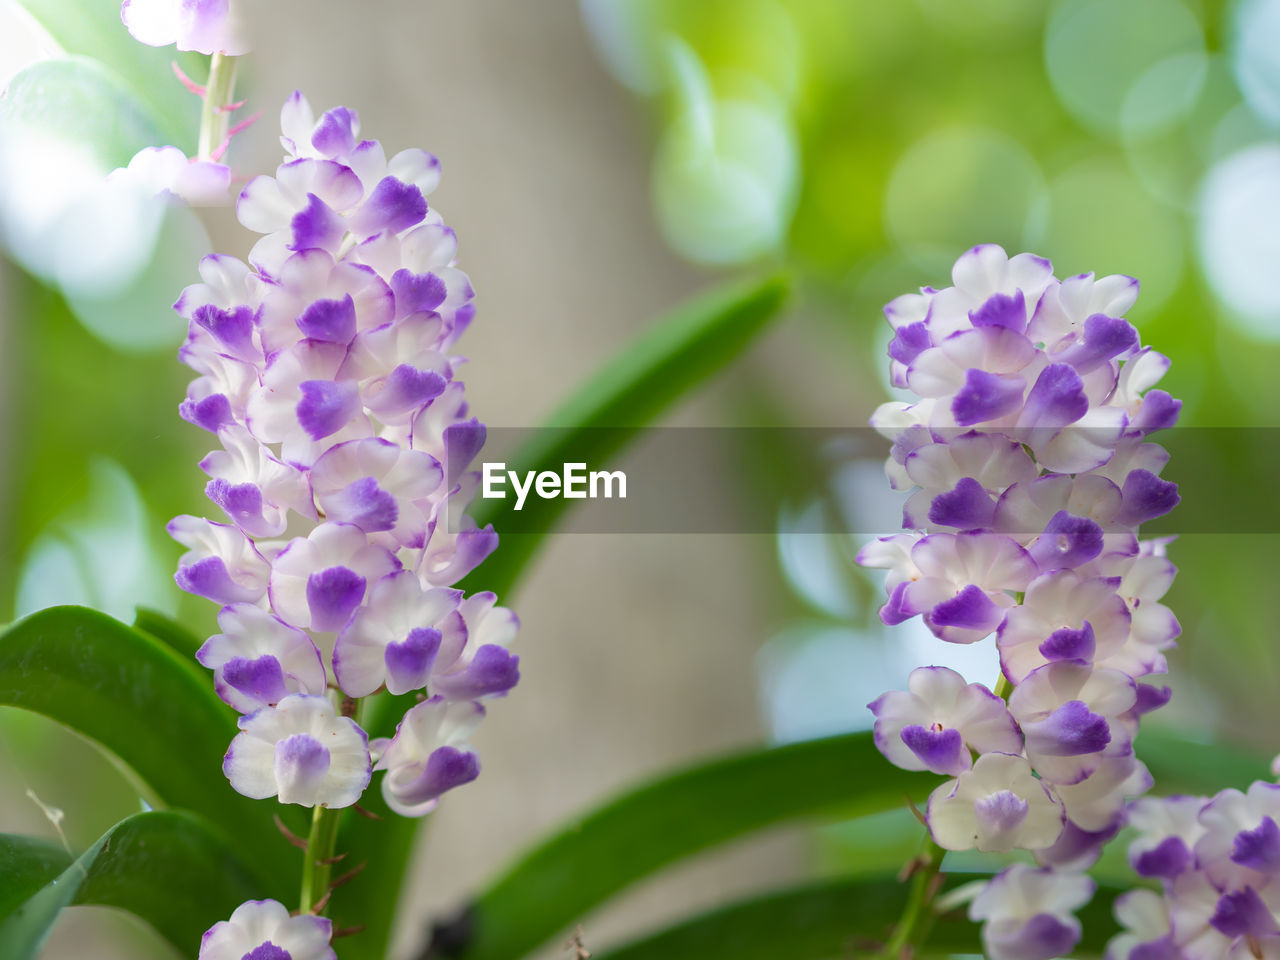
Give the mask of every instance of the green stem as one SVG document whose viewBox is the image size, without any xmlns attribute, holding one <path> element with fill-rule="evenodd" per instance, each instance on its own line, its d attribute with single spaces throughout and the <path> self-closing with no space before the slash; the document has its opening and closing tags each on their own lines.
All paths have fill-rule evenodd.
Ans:
<svg viewBox="0 0 1280 960">
<path fill-rule="evenodd" d="M 941 867 L 944 851 L 926 834 L 916 859 L 907 903 L 897 924 L 881 955 L 886 960 L 907 960 L 912 954 L 912 948 L 920 944 L 927 938 L 935 916 L 932 905 L 937 889 L 936 879 Z"/>
<path fill-rule="evenodd" d="M 1002 671 L 996 682 L 994 691 L 995 695 L 1007 701 L 1013 690 L 1013 686 L 1004 675 Z"/>
<path fill-rule="evenodd" d="M 339 811 L 319 806 L 315 807 L 304 859 L 299 909 L 301 913 L 311 912 L 315 905 L 329 889 L 333 856 L 339 822 Z"/>
<path fill-rule="evenodd" d="M 221 108 L 231 104 L 235 85 L 237 59 L 216 52 L 210 59 L 210 72 L 203 101 L 197 156 L 200 160 L 208 160 L 225 139 L 229 128 L 230 114 Z"/>
</svg>

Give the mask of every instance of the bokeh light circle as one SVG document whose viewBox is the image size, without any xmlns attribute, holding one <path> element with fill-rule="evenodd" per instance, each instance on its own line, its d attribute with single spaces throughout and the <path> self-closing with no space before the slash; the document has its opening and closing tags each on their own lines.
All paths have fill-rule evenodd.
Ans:
<svg viewBox="0 0 1280 960">
<path fill-rule="evenodd" d="M 1011 249 L 1024 249 L 1038 243 L 1046 194 L 1042 174 L 1029 153 L 1011 138 L 997 131 L 979 128 L 953 128 L 935 132 L 911 146 L 893 169 L 885 196 L 884 218 L 887 231 L 913 262 L 934 275 L 946 276 L 957 254 L 976 243 L 1000 243 Z"/>
<path fill-rule="evenodd" d="M 1046 240 L 1041 252 L 1052 260 L 1059 277 L 1089 271 L 1102 275 L 1117 273 L 1137 277 L 1141 282 L 1141 294 L 1133 312 L 1137 318 L 1148 315 L 1171 296 L 1181 279 L 1185 258 L 1185 233 L 1183 218 L 1174 210 L 1148 195 L 1124 166 L 1110 159 L 1094 158 L 1070 167 L 1054 179 L 1050 186 L 1050 209 Z"/>
<path fill-rule="evenodd" d="M 1280 126 L 1280 0 L 1243 0 L 1236 9 L 1233 51 L 1233 65 L 1241 91 L 1251 108 L 1274 126 Z"/>
<path fill-rule="evenodd" d="M 1197 243 L 1204 276 L 1216 296 L 1229 308 L 1232 319 L 1250 334 L 1280 342 L 1280 283 L 1275 279 L 1280 262 L 1280 145 L 1272 143 L 1250 147 L 1224 159 L 1208 173 L 1200 193 Z"/>
<path fill-rule="evenodd" d="M 1150 124 L 1156 130 L 1189 107 L 1187 92 L 1195 82 L 1195 62 L 1184 58 L 1203 53 L 1204 39 L 1201 26 L 1189 8 L 1179 0 L 1063 0 L 1054 6 L 1045 30 L 1045 60 L 1050 82 L 1060 101 L 1074 117 L 1091 130 L 1109 136 L 1118 135 L 1124 123 Z"/>
</svg>

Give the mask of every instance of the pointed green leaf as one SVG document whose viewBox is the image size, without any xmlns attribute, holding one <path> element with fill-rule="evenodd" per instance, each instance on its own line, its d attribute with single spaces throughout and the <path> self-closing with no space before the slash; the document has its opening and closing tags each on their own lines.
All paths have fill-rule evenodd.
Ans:
<svg viewBox="0 0 1280 960">
<path fill-rule="evenodd" d="M 12 834 L 0 834 L 0 917 L 5 916 L 66 869 L 72 861 L 70 854 L 58 844 L 32 837 Z"/>
<path fill-rule="evenodd" d="M 885 941 L 907 902 L 907 887 L 890 874 L 874 878 L 842 878 L 799 887 L 722 907 L 613 950 L 593 950 L 592 956 L 601 960 L 796 960 L 821 960 L 870 955 Z M 917 955 L 981 954 L 980 927 L 966 919 L 961 908 L 937 919 Z M 1119 890 L 1101 886 L 1090 904 L 1077 913 L 1084 927 L 1084 937 L 1074 956 L 1100 954 L 1108 938 L 1118 932 L 1110 910 Z M 987 877 L 979 874 L 952 874 L 945 877 L 944 891 Z"/>
<path fill-rule="evenodd" d="M 25 960 L 36 957 L 61 909 L 74 904 L 104 905 L 124 909 L 146 921 L 185 955 L 194 955 L 204 931 L 227 916 L 243 901 L 263 897 L 254 874 L 234 851 L 227 837 L 202 818 L 190 813 L 152 811 L 126 818 L 102 836 L 88 851 L 54 875 L 15 908 L 0 916 L 0 959 Z M 22 838 L 0 836 L 0 865 L 8 861 L 7 852 L 22 849 Z M 33 858 L 27 856 L 28 876 L 36 869 Z M 46 849 L 45 867 L 57 862 Z"/>
<path fill-rule="evenodd" d="M 882 811 L 923 799 L 938 778 L 889 767 L 874 746 L 870 733 L 859 733 L 745 753 L 687 770 L 630 792 L 569 825 L 520 859 L 474 903 L 471 913 L 473 935 L 463 956 L 468 960 L 513 960 L 579 922 L 586 913 L 632 883 L 666 865 L 704 849 L 788 819 L 836 814 L 846 818 Z"/>
<path fill-rule="evenodd" d="M 44 715 L 97 742 L 124 765 L 161 804 L 198 812 L 229 833 L 239 848 L 257 855 L 257 868 L 269 884 L 262 894 L 293 891 L 299 864 L 269 818 L 276 808 L 299 828 L 295 811 L 242 797 L 234 792 L 220 770 L 223 754 L 237 730 L 234 713 L 214 695 L 212 681 L 201 668 L 149 636 L 96 611 L 78 607 L 54 607 L 36 613 L 0 631 L 0 705 L 18 707 Z"/>
<path fill-rule="evenodd" d="M 145 607 L 137 607 L 135 611 L 134 624 L 135 629 L 147 634 L 165 644 L 182 658 L 194 661 L 195 654 L 203 644 L 202 640 L 184 626 L 161 612 Z"/>
<path fill-rule="evenodd" d="M 655 421 L 664 411 L 738 357 L 764 328 L 783 311 L 791 287 L 784 274 L 762 280 L 734 284 L 697 297 L 653 325 L 637 341 L 629 345 L 569 398 L 511 461 L 512 470 L 559 470 L 565 462 L 583 462 L 601 470 L 632 440 L 639 429 Z M 474 501 L 470 512 L 480 526 L 492 522 L 501 539 L 501 546 L 465 583 L 465 588 L 491 590 L 504 597 L 567 505 L 567 500 L 531 498 L 517 515 L 513 498 Z"/>
</svg>

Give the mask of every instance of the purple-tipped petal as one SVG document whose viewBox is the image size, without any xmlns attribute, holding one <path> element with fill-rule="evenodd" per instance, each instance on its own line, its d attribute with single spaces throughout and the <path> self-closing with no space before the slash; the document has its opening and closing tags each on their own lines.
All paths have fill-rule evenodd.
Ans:
<svg viewBox="0 0 1280 960">
<path fill-rule="evenodd" d="M 1019 427 L 1040 428 L 1061 428 L 1073 423 L 1083 417 L 1090 407 L 1080 375 L 1069 364 L 1055 363 L 1043 369 L 1028 394 L 1025 405 L 1018 421 Z"/>
<path fill-rule="evenodd" d="M 373 477 L 365 477 L 353 482 L 343 489 L 325 500 L 331 519 L 355 524 L 367 533 L 391 530 L 396 524 L 399 514 L 399 507 L 395 496 L 383 489 Z"/>
<path fill-rule="evenodd" d="M 970 629 L 994 628 L 1001 618 L 1001 611 L 985 592 L 975 585 L 968 585 L 953 598 L 935 606 L 929 615 L 930 623 L 939 627 L 954 627 Z"/>
<path fill-rule="evenodd" d="M 1152 389 L 1143 395 L 1142 403 L 1137 415 L 1131 423 L 1131 428 L 1144 435 L 1175 426 L 1178 420 L 1182 406 L 1182 401 L 1174 398 L 1164 390 Z"/>
<path fill-rule="evenodd" d="M 433 311 L 445 301 L 447 294 L 447 288 L 443 280 L 433 273 L 415 274 L 406 269 L 395 271 L 391 279 L 391 286 L 395 299 L 396 317 L 400 318 L 416 313 Z"/>
<path fill-rule="evenodd" d="M 355 233 L 368 236 L 384 231 L 400 232 L 422 221 L 427 214 L 427 201 L 418 187 L 389 176 L 381 180 L 358 210 L 349 220 L 349 225 Z"/>
<path fill-rule="evenodd" d="M 310 304 L 296 320 L 299 330 L 309 339 L 343 344 L 348 343 L 354 337 L 357 327 L 357 319 L 354 301 L 349 293 L 340 299 L 319 299 Z"/>
<path fill-rule="evenodd" d="M 250 307 L 242 305 L 223 310 L 211 304 L 206 304 L 196 309 L 193 314 L 193 322 L 210 333 L 229 353 L 243 358 L 252 356 L 257 352 L 253 343 L 254 312 Z"/>
<path fill-rule="evenodd" d="M 1270 816 L 1265 816 L 1256 828 L 1239 832 L 1234 838 L 1230 858 L 1234 862 L 1250 869 L 1265 873 L 1275 873 L 1280 871 L 1280 828 Z"/>
<path fill-rule="evenodd" d="M 256 947 L 245 955 L 241 960 L 293 960 L 290 952 L 268 941 Z"/>
<path fill-rule="evenodd" d="M 356 133 L 359 128 L 358 113 L 342 106 L 327 111 L 320 119 L 311 138 L 312 146 L 321 153 L 331 158 L 342 158 L 356 147 Z"/>
<path fill-rule="evenodd" d="M 982 306 L 968 314 L 971 323 L 976 327 L 1001 327 L 1020 334 L 1025 332 L 1027 325 L 1025 298 L 1022 290 L 1017 290 L 1013 296 L 997 293 L 988 298 Z"/>
<path fill-rule="evenodd" d="M 1170 512 L 1180 501 L 1177 484 L 1161 479 L 1148 470 L 1138 469 L 1128 472 L 1122 488 L 1122 507 L 1117 519 L 1122 524 L 1133 527 Z"/>
<path fill-rule="evenodd" d="M 472 700 L 506 693 L 519 682 L 519 657 L 511 654 L 503 647 L 487 643 L 478 649 L 472 661 L 465 670 L 437 678 L 433 687 L 436 692 L 452 700 Z"/>
<path fill-rule="evenodd" d="M 1054 357 L 1060 362 L 1069 364 L 1080 373 L 1086 373 L 1100 365 L 1134 348 L 1138 343 L 1138 332 L 1128 321 L 1095 313 L 1086 319 L 1083 330 L 1084 340 L 1069 347 Z"/>
<path fill-rule="evenodd" d="M 1260 936 L 1272 932 L 1277 928 L 1270 911 L 1253 888 L 1247 886 L 1241 890 L 1226 893 L 1219 899 L 1209 924 L 1227 937 Z"/>
<path fill-rule="evenodd" d="M 486 426 L 475 418 L 452 424 L 444 430 L 443 435 L 447 473 L 447 486 L 452 487 L 467 469 L 483 447 L 486 440 Z"/>
<path fill-rule="evenodd" d="M 278 741 L 274 749 L 274 774 L 279 787 L 279 798 L 282 803 L 298 803 L 311 804 L 331 766 L 330 752 L 325 746 L 309 734 L 300 733 Z"/>
<path fill-rule="evenodd" d="M 1038 648 L 1041 654 L 1048 660 L 1092 660 L 1096 647 L 1095 637 L 1091 624 L 1085 620 L 1080 629 L 1062 628 L 1051 634 Z"/>
<path fill-rule="evenodd" d="M 400 694 L 425 687 L 441 643 L 442 635 L 438 629 L 428 627 L 412 629 L 404 640 L 388 644 L 384 653 L 384 661 L 387 672 L 387 688 L 393 694 Z"/>
<path fill-rule="evenodd" d="M 1083 701 L 1071 700 L 1059 707 L 1045 719 L 1022 724 L 1029 752 L 1046 756 L 1067 757 L 1096 753 L 1104 749 L 1111 741 L 1110 729 L 1106 718 L 1092 712 Z"/>
<path fill-rule="evenodd" d="M 932 345 L 927 325 L 923 322 L 917 322 L 896 328 L 895 335 L 889 346 L 888 350 L 890 357 L 904 364 L 910 364 L 919 354 Z"/>
<path fill-rule="evenodd" d="M 994 520 L 996 503 L 978 481 L 971 477 L 962 477 L 953 489 L 937 496 L 932 500 L 929 511 L 929 520 L 936 524 L 967 530 L 991 528 Z"/>
<path fill-rule="evenodd" d="M 479 774 L 479 763 L 476 754 L 448 746 L 443 746 L 432 752 L 418 778 L 398 792 L 400 801 L 408 805 L 418 805 L 437 798 L 445 792 L 474 780 Z"/>
<path fill-rule="evenodd" d="M 910 725 L 903 728 L 900 735 L 902 741 L 930 770 L 945 770 L 953 768 L 965 749 L 962 736 L 959 731 L 953 728 L 935 731 L 920 725 Z"/>
<path fill-rule="evenodd" d="M 320 440 L 335 433 L 348 423 L 360 408 L 357 382 L 351 381 L 310 380 L 302 382 L 299 386 L 303 398 L 296 407 L 297 420 L 304 430 L 313 440 Z"/>
<path fill-rule="evenodd" d="M 291 248 L 299 252 L 312 249 L 337 250 L 346 229 L 343 219 L 322 200 L 313 193 L 308 193 L 307 205 L 293 216 L 290 222 L 291 236 Z"/>
<path fill-rule="evenodd" d="M 1026 819 L 1030 806 L 1029 801 L 1009 790 L 1002 790 L 980 798 L 974 802 L 974 810 L 978 823 L 988 832 L 994 834 L 1015 831 Z"/>
<path fill-rule="evenodd" d="M 1131 865 L 1135 872 L 1142 876 L 1171 879 L 1183 873 L 1193 862 L 1193 857 L 1185 842 L 1178 836 L 1168 836 L 1153 848 L 1131 857 Z"/>
<path fill-rule="evenodd" d="M 263 655 L 251 660 L 241 657 L 232 658 L 221 668 L 221 679 L 230 686 L 246 696 L 263 705 L 275 704 L 288 695 L 283 669 L 278 659 L 270 655 Z"/>
<path fill-rule="evenodd" d="M 1104 534 L 1102 528 L 1090 518 L 1073 516 L 1065 511 L 1059 511 L 1051 518 L 1044 531 L 1028 552 L 1043 571 L 1077 567 L 1094 559 L 1101 553 L 1104 543 Z"/>
<path fill-rule="evenodd" d="M 1015 957 L 1019 960 L 1044 960 L 1067 955 L 1080 939 L 1080 929 L 1052 914 L 1042 913 L 1034 916 L 1013 936 L 1001 939 L 1001 951 L 1004 956 Z"/>
<path fill-rule="evenodd" d="M 186 399 L 180 403 L 179 414 L 182 419 L 215 434 L 222 427 L 236 422 L 228 398 L 222 394 L 214 394 L 199 400 Z"/>
<path fill-rule="evenodd" d="M 963 386 L 952 400 L 951 409 L 957 424 L 961 426 L 970 426 L 1000 418 L 1017 410 L 1022 403 L 1025 381 L 1020 377 L 1007 377 L 976 369 L 968 369 Z"/>
<path fill-rule="evenodd" d="M 306 597 L 310 609 L 312 629 L 322 632 L 332 632 L 341 628 L 355 609 L 359 607 L 364 597 L 366 586 L 366 579 L 347 567 L 336 566 L 311 574 L 308 578 L 306 586 Z"/>
</svg>

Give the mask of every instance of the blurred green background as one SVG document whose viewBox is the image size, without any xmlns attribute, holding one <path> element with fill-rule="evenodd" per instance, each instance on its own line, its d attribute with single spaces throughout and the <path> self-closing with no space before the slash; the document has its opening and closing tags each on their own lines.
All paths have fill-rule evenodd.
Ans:
<svg viewBox="0 0 1280 960">
<path fill-rule="evenodd" d="M 713 279 L 786 263 L 798 274 L 801 295 L 789 321 L 677 421 L 685 424 L 858 426 L 887 395 L 883 302 L 924 284 L 944 286 L 957 253 L 980 241 L 1049 256 L 1060 277 L 1089 270 L 1138 276 L 1143 292 L 1131 315 L 1145 341 L 1174 360 L 1163 387 L 1184 400 L 1183 426 L 1259 428 L 1221 444 L 1223 498 L 1269 497 L 1275 478 L 1262 470 L 1280 396 L 1280 0 L 903 0 L 890 4 L 844 0 L 476 0 L 463 8 L 398 0 L 368 6 L 352 45 L 345 3 L 282 1 L 262 11 L 245 93 L 268 114 L 232 151 L 239 170 L 270 169 L 275 103 L 301 85 L 318 107 L 346 101 L 392 149 L 423 143 L 445 158 L 444 202 L 481 298 L 480 322 L 468 336 L 468 387 L 476 412 L 495 426 L 528 426 L 653 314 Z M 525 621 L 525 687 L 496 713 L 476 806 L 507 818 L 466 883 L 531 835 L 619 783 L 724 746 L 868 726 L 864 704 L 937 650 L 905 627 L 891 634 L 878 625 L 879 583 L 853 568 L 851 538 L 823 533 L 822 502 L 887 529 L 880 467 L 867 463 L 812 479 L 812 499 L 780 505 L 777 537 L 559 538 L 515 603 Z M 182 325 L 167 309 L 208 244 L 243 256 L 248 240 L 225 211 L 171 212 L 162 224 L 99 210 L 68 187 L 71 174 L 11 140 L 0 143 L 0 231 L 10 251 L 0 283 L 0 621 L 53 602 L 86 602 L 125 618 L 136 601 L 178 614 L 202 634 L 213 624 L 213 606 L 179 595 L 170 578 L 179 550 L 162 535 L 169 516 L 208 511 L 197 462 L 208 441 L 175 415 L 190 373 L 173 359 Z M 1276 531 L 1186 535 L 1170 551 L 1182 572 L 1167 600 L 1185 629 L 1170 667 L 1176 700 L 1154 722 L 1272 752 L 1278 749 Z M 15 0 L 1 0 L 0 80 L 14 86 L 20 68 L 63 51 L 95 58 L 80 107 L 125 116 L 94 79 L 104 69 L 141 99 L 137 124 L 107 123 L 87 167 L 94 177 L 128 160 L 144 135 L 182 137 L 194 115 L 174 117 L 168 52 L 139 49 L 121 29 L 113 0 L 32 0 L 38 16 L 90 13 L 71 42 L 40 37 Z M 132 794 L 86 746 L 28 717 L 0 710 L 0 829 L 45 829 L 26 787 L 66 810 L 72 844 L 84 845 L 133 804 Z M 831 830 L 784 839 L 715 875 L 855 869 L 871 861 L 865 835 Z M 610 931 L 671 910 L 680 897 L 648 891 L 631 901 Z M 513 729 L 534 716 L 545 740 L 535 763 Z M 89 251 L 129 243 L 150 252 L 103 265 Z M 787 469 L 780 451 L 743 450 L 760 471 Z M 977 650 L 957 660 L 984 680 L 992 655 Z M 518 815 L 502 806 L 514 788 L 534 795 Z M 424 885 L 426 900 L 450 903 L 459 891 Z M 46 112 L 55 146 L 68 133 Z"/>
</svg>

